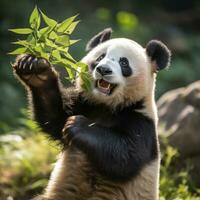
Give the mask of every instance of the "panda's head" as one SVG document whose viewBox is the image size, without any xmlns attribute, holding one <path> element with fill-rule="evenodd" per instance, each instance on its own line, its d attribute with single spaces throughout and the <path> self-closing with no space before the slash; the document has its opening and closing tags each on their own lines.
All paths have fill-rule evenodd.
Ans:
<svg viewBox="0 0 200 200">
<path fill-rule="evenodd" d="M 87 45 L 86 50 L 90 52 L 81 60 L 89 66 L 89 70 L 93 79 L 93 89 L 89 92 L 85 92 L 85 96 L 89 99 L 102 103 L 115 106 L 122 104 L 124 105 L 139 101 L 153 95 L 154 89 L 155 76 L 156 72 L 168 66 L 170 61 L 170 52 L 166 46 L 159 41 L 155 40 L 150 41 L 145 48 L 144 48 L 137 43 L 129 39 L 122 38 L 110 39 L 112 31 L 110 28 L 104 30 L 92 38 Z M 80 79 L 77 83 L 79 87 L 81 83 Z"/>
</svg>

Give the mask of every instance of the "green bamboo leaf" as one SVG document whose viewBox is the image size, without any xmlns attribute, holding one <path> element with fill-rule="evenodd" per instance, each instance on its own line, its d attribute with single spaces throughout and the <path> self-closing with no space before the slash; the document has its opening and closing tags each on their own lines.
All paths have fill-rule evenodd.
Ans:
<svg viewBox="0 0 200 200">
<path fill-rule="evenodd" d="M 39 15 L 37 23 L 37 29 L 39 29 L 41 23 L 41 19 L 40 15 Z"/>
<path fill-rule="evenodd" d="M 40 43 L 38 44 L 34 47 L 34 51 L 37 52 L 38 56 L 40 56 L 48 60 L 49 60 L 49 54 L 46 50 L 45 48 L 45 44 L 44 43 Z"/>
<path fill-rule="evenodd" d="M 8 54 L 13 55 L 17 55 L 27 53 L 27 48 L 23 47 L 19 48 L 13 51 L 8 53 Z"/>
<path fill-rule="evenodd" d="M 34 47 L 34 51 L 40 54 L 41 54 L 41 53 L 43 50 L 42 45 L 38 44 Z"/>
<path fill-rule="evenodd" d="M 48 38 L 54 40 L 58 38 L 59 36 L 55 33 L 57 32 L 53 31 L 49 34 Z"/>
<path fill-rule="evenodd" d="M 80 21 L 81 20 L 73 22 L 72 22 L 70 26 L 65 30 L 65 33 L 70 34 L 72 33 Z"/>
<path fill-rule="evenodd" d="M 14 44 L 20 45 L 26 48 L 28 52 L 26 53 L 31 52 L 29 53 L 33 53 L 36 51 L 33 50 L 35 46 L 36 45 L 30 44 L 32 43 L 25 41 L 27 40 L 20 40 L 16 42 L 11 43 Z"/>
<path fill-rule="evenodd" d="M 76 40 L 71 40 L 69 41 L 70 45 L 70 46 L 80 41 L 80 39 Z"/>
<path fill-rule="evenodd" d="M 36 29 L 38 29 L 40 26 L 41 19 L 40 18 L 39 12 L 37 8 L 37 7 L 36 5 L 32 13 L 31 14 L 30 19 L 29 17 L 29 21 L 31 28 Z"/>
<path fill-rule="evenodd" d="M 40 12 L 42 15 L 42 17 L 46 24 L 51 27 L 55 27 L 57 25 L 57 21 L 54 20 L 48 17 L 40 10 Z"/>
<path fill-rule="evenodd" d="M 71 68 L 75 70 L 73 71 L 77 71 L 77 67 L 76 63 L 75 63 L 72 61 L 68 59 L 62 59 L 62 61 L 66 66 Z"/>
<path fill-rule="evenodd" d="M 60 58 L 62 59 L 58 60 L 55 61 L 54 59 L 53 63 L 56 64 L 61 65 L 59 66 L 63 66 L 67 69 L 65 70 L 69 69 L 72 70 L 75 74 L 79 72 L 78 71 L 76 68 L 76 65 L 72 62 L 65 59 Z"/>
<path fill-rule="evenodd" d="M 55 28 L 53 27 L 46 27 L 41 29 L 40 29 L 38 34 L 39 40 L 44 41 L 45 41 L 46 37 L 47 39 L 53 30 Z"/>
<path fill-rule="evenodd" d="M 61 56 L 58 50 L 53 50 L 52 52 L 52 56 L 57 59 L 60 60 L 61 58 Z"/>
<path fill-rule="evenodd" d="M 78 15 L 79 14 L 76 15 L 71 17 L 65 20 L 61 23 L 59 24 L 57 28 L 57 32 L 63 33 L 71 24 L 75 19 Z"/>
<path fill-rule="evenodd" d="M 69 68 L 66 68 L 68 75 L 71 80 L 74 80 L 76 73 L 75 71 Z"/>
<path fill-rule="evenodd" d="M 15 29 L 9 29 L 9 31 L 19 34 L 29 34 L 33 32 L 33 30 L 29 28 L 19 28 Z"/>
<path fill-rule="evenodd" d="M 36 41 L 35 37 L 31 34 L 27 37 L 26 41 L 31 45 L 36 45 Z"/>
<path fill-rule="evenodd" d="M 61 36 L 60 36 L 55 40 L 56 44 L 59 44 L 65 46 L 69 46 L 69 36 L 65 35 Z"/>
<path fill-rule="evenodd" d="M 49 60 L 49 54 L 44 52 L 41 52 L 41 57 L 46 58 L 44 59 Z"/>
<path fill-rule="evenodd" d="M 76 64 L 76 60 L 68 53 L 69 47 L 70 45 L 74 44 L 80 40 L 70 40 L 69 36 L 74 30 L 79 22 L 80 21 L 73 21 L 76 19 L 77 15 L 71 17 L 58 24 L 55 20 L 50 18 L 44 14 L 41 10 L 39 12 L 37 7 L 35 7 L 31 14 L 29 18 L 30 28 L 25 28 L 11 29 L 9 30 L 13 32 L 19 34 L 28 34 L 27 40 L 20 40 L 12 44 L 15 44 L 23 46 L 9 53 L 15 55 L 26 53 L 30 53 L 34 55 L 43 57 L 53 64 L 57 64 L 65 67 L 70 79 L 74 80 L 77 73 L 79 73 L 78 68 Z M 87 71 L 87 66 L 79 64 L 79 66 L 81 73 L 82 79 L 86 82 L 84 87 L 88 90 L 90 86 L 90 80 L 85 72 Z M 40 29 L 41 17 L 48 26 Z"/>
<path fill-rule="evenodd" d="M 55 44 L 53 44 L 55 43 L 48 39 L 45 39 L 46 45 L 52 48 L 57 48 L 57 45 Z"/>
<path fill-rule="evenodd" d="M 50 27 L 45 27 L 39 30 L 39 34 L 43 35 L 44 34 L 50 30 L 52 28 Z"/>
<path fill-rule="evenodd" d="M 64 57 L 70 60 L 75 63 L 76 63 L 76 60 L 67 52 L 61 52 Z M 76 65 L 78 66 L 77 63 Z"/>
<path fill-rule="evenodd" d="M 88 71 L 88 65 L 82 62 L 77 62 L 76 64 L 80 69 L 81 72 L 83 72 L 87 73 Z"/>
<path fill-rule="evenodd" d="M 86 91 L 90 91 L 92 88 L 92 82 L 90 77 L 89 74 L 80 72 L 79 75 L 83 81 L 82 88 L 86 90 Z"/>
<path fill-rule="evenodd" d="M 60 51 L 60 53 L 65 54 L 66 53 L 67 55 L 69 48 L 67 47 L 56 46 L 58 47 L 56 49 Z"/>
<path fill-rule="evenodd" d="M 13 44 L 25 46 L 29 45 L 29 43 L 25 40 L 18 40 L 20 41 L 12 42 L 12 44 Z"/>
<path fill-rule="evenodd" d="M 43 48 L 44 52 L 42 53 L 45 53 L 50 54 L 52 51 L 52 47 L 51 47 L 47 45 L 46 46 L 46 42 L 40 44 L 44 47 Z"/>
</svg>

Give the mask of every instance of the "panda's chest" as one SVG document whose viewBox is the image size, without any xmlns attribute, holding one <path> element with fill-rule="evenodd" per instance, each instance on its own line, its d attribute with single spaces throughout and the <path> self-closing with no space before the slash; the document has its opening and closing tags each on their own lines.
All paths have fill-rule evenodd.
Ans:
<svg viewBox="0 0 200 200">
<path fill-rule="evenodd" d="M 91 120 L 92 123 L 96 123 L 105 127 L 111 127 L 115 125 L 116 123 L 116 116 L 109 112 L 105 110 L 97 111 L 93 110 L 93 111 L 87 113 L 86 116 L 89 120 Z"/>
<path fill-rule="evenodd" d="M 96 123 L 104 127 L 108 127 L 108 128 L 112 127 L 116 127 L 123 126 L 124 121 L 125 122 L 128 122 L 131 117 L 132 119 L 133 111 L 134 109 L 131 107 L 121 108 L 115 108 L 115 111 L 114 109 L 106 105 L 102 104 L 95 104 L 84 101 L 80 103 L 80 105 L 77 111 L 76 111 L 78 115 L 83 115 L 88 118 L 91 122 L 92 123 Z"/>
</svg>

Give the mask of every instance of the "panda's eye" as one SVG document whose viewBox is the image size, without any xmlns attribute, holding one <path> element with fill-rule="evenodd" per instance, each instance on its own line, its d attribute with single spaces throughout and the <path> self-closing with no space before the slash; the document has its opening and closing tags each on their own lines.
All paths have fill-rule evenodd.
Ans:
<svg viewBox="0 0 200 200">
<path fill-rule="evenodd" d="M 119 61 L 119 63 L 121 67 L 125 67 L 129 66 L 129 62 L 127 58 L 125 57 L 121 57 Z"/>
<path fill-rule="evenodd" d="M 97 62 L 99 62 L 105 57 L 105 53 L 103 54 L 96 59 Z"/>
</svg>

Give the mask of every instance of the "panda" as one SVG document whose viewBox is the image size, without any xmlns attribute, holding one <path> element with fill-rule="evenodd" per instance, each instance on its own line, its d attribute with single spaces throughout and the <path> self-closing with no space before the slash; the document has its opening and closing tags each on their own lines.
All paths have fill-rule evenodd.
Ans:
<svg viewBox="0 0 200 200">
<path fill-rule="evenodd" d="M 169 50 L 162 42 L 155 40 L 151 40 L 144 48 L 134 41 L 126 38 L 119 38 L 111 39 L 112 30 L 107 28 L 92 38 L 88 43 L 86 49 L 88 53 L 82 60 L 82 62 L 88 64 L 93 83 L 91 91 L 86 91 L 81 88 L 83 82 L 81 78 L 77 78 L 75 86 L 67 88 L 63 87 L 58 74 L 52 65 L 45 59 L 26 54 L 18 56 L 13 66 L 14 72 L 17 77 L 25 87 L 28 93 L 29 101 L 35 119 L 42 129 L 54 139 L 62 144 L 63 149 L 52 173 L 48 184 L 42 195 L 36 197 L 37 200 L 158 200 L 159 174 L 159 168 L 160 162 L 158 136 L 157 135 L 157 112 L 154 98 L 155 82 L 157 72 L 169 66 L 171 54 Z"/>
</svg>

